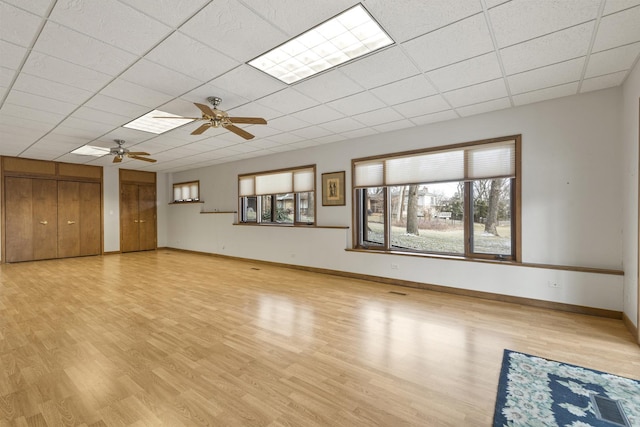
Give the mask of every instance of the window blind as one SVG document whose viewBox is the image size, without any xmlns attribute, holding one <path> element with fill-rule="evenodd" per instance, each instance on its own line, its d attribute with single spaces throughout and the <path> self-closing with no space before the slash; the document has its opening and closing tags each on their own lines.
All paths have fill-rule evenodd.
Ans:
<svg viewBox="0 0 640 427">
<path fill-rule="evenodd" d="M 389 156 L 383 159 L 355 161 L 354 166 L 355 175 L 354 182 L 354 187 L 363 187 L 459 181 L 475 179 L 507 177 L 515 177 L 515 140 L 509 140 L 494 143 L 482 144 L 459 148 L 425 152 L 408 155 Z"/>
<path fill-rule="evenodd" d="M 258 174 L 249 176 L 239 177 L 239 195 L 244 197 L 261 195 L 306 192 L 314 191 L 315 185 L 315 175 L 313 167 L 303 169 L 293 169 L 289 171 L 285 171 L 272 173 Z"/>
</svg>

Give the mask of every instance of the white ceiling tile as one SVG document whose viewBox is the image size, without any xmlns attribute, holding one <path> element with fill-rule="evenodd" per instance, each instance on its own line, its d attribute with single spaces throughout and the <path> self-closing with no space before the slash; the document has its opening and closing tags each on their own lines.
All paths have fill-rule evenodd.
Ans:
<svg viewBox="0 0 640 427">
<path fill-rule="evenodd" d="M 268 121 L 268 126 L 274 129 L 280 130 L 285 132 L 294 130 L 306 127 L 308 127 L 311 123 L 301 120 L 292 116 L 285 116 L 272 120 Z"/>
<path fill-rule="evenodd" d="M 576 94 L 578 87 L 578 82 L 575 82 L 526 93 L 512 96 L 515 105 L 523 105 L 542 101 Z"/>
<path fill-rule="evenodd" d="M 342 133 L 342 135 L 350 139 L 363 137 L 372 135 L 380 133 L 376 129 L 367 127 L 368 128 L 363 128 L 345 132 Z"/>
<path fill-rule="evenodd" d="M 59 23 L 124 50 L 140 55 L 146 52 L 171 32 L 170 27 L 150 19 L 142 13 L 126 5 L 115 0 L 87 1 L 81 2 L 74 0 L 58 0 L 50 16 L 51 20 Z"/>
<path fill-rule="evenodd" d="M 396 42 L 402 42 L 445 26 L 482 11 L 481 3 L 477 0 L 432 0 L 428 2 L 421 0 L 405 0 L 400 4 L 390 7 L 389 0 L 367 0 L 365 4 L 367 8 Z"/>
<path fill-rule="evenodd" d="M 81 104 L 92 96 L 92 92 L 72 86 L 47 80 L 39 77 L 23 73 L 21 73 L 14 84 L 13 89 L 37 95 L 45 98 L 49 98 L 74 104 Z"/>
<path fill-rule="evenodd" d="M 174 28 L 183 22 L 211 0 L 124 0 L 120 0 L 124 3 Z"/>
<path fill-rule="evenodd" d="M 291 88 L 287 88 L 278 92 L 271 94 L 258 100 L 259 104 L 264 105 L 268 107 L 281 112 L 287 114 L 302 110 L 318 105 L 318 102 L 307 96 Z"/>
<path fill-rule="evenodd" d="M 248 65 L 244 64 L 211 81 L 210 84 L 217 87 L 222 88 L 229 92 L 236 94 L 248 100 L 255 100 L 288 87 L 287 85 L 280 81 Z"/>
<path fill-rule="evenodd" d="M 40 110 L 34 110 L 34 109 L 7 103 L 5 103 L 0 110 L 0 114 L 15 117 L 28 118 L 35 121 L 39 121 L 50 124 L 55 125 L 61 122 L 65 117 L 64 115 Z"/>
<path fill-rule="evenodd" d="M 344 136 L 336 134 L 330 134 L 332 135 L 322 136 L 324 137 L 315 138 L 314 141 L 318 144 L 327 144 L 334 143 L 339 141 L 343 141 L 346 139 Z"/>
<path fill-rule="evenodd" d="M 606 0 L 605 7 L 603 11 L 603 16 L 604 16 L 626 9 L 640 5 L 640 0 Z"/>
<path fill-rule="evenodd" d="M 375 88 L 370 90 L 375 96 L 383 101 L 388 105 L 393 105 L 436 94 L 437 92 L 423 74 L 412 77 Z"/>
<path fill-rule="evenodd" d="M 107 74 L 85 68 L 53 57 L 32 51 L 29 56 L 22 70 L 24 73 L 31 74 L 46 79 L 91 91 L 95 91 L 101 88 L 113 78 Z"/>
<path fill-rule="evenodd" d="M 208 81 L 225 73 L 238 65 L 238 62 L 198 41 L 191 38 L 179 32 L 175 32 L 144 57 L 168 68 L 182 73 L 202 81 Z"/>
<path fill-rule="evenodd" d="M 280 146 L 270 148 L 270 152 L 271 151 L 275 153 L 291 151 L 296 149 L 296 148 L 288 144 L 283 144 L 285 145 L 278 145 Z"/>
<path fill-rule="evenodd" d="M 163 111 L 185 117 L 192 117 L 199 118 L 202 116 L 202 112 L 191 102 L 181 98 L 177 98 L 159 106 L 157 109 Z M 213 108 L 207 101 L 201 99 L 201 103 L 209 105 Z"/>
<path fill-rule="evenodd" d="M 58 134 L 72 136 L 80 138 L 84 138 L 88 141 L 95 139 L 112 130 L 114 126 L 109 124 L 101 123 L 95 121 L 87 120 L 75 117 L 68 117 L 60 125 L 56 127 L 55 132 Z"/>
<path fill-rule="evenodd" d="M 93 141 L 91 145 L 94 145 L 106 147 L 110 147 L 114 145 L 114 140 L 117 139 L 125 140 L 128 146 L 130 147 L 155 137 L 157 135 L 129 128 L 119 127 Z"/>
<path fill-rule="evenodd" d="M 363 92 L 343 98 L 327 103 L 327 105 L 339 111 L 348 116 L 353 116 L 353 115 L 370 111 L 384 107 L 384 103 L 368 92 Z"/>
<path fill-rule="evenodd" d="M 499 64 L 496 57 L 495 53 L 490 53 L 485 55 L 435 70 L 427 73 L 434 85 L 442 91 L 447 91 L 480 83 L 496 79 L 502 76 Z"/>
<path fill-rule="evenodd" d="M 283 133 L 281 134 L 280 134 L 269 137 L 269 140 L 273 141 L 282 145 L 290 144 L 302 140 L 302 138 L 298 136 L 291 133 Z"/>
<path fill-rule="evenodd" d="M 494 47 L 484 14 L 478 14 L 451 25 L 404 43 L 403 46 L 407 52 L 416 62 L 422 71 L 428 71 L 448 65 L 493 51 Z"/>
<path fill-rule="evenodd" d="M 82 106 L 76 111 L 72 114 L 71 118 L 77 118 L 100 123 L 111 125 L 111 127 L 119 127 L 125 124 L 131 120 L 128 117 L 117 114 L 112 113 L 98 110 L 84 106 Z"/>
<path fill-rule="evenodd" d="M 47 133 L 49 129 L 37 128 L 32 128 L 23 126 L 23 122 L 20 123 L 20 125 L 12 124 L 6 124 L 4 123 L 0 124 L 0 134 L 6 135 L 10 135 L 14 137 L 25 137 L 31 139 L 37 139 L 41 137 Z M 2 139 L 3 145 L 8 141 L 12 141 L 12 138 L 8 138 L 6 139 Z"/>
<path fill-rule="evenodd" d="M 454 108 L 461 107 L 467 105 L 474 104 L 495 99 L 507 97 L 508 95 L 505 84 L 504 79 L 497 79 L 495 80 L 444 93 L 443 95 Z"/>
<path fill-rule="evenodd" d="M 6 102 L 12 104 L 34 109 L 65 115 L 70 113 L 77 108 L 77 105 L 53 99 L 41 97 L 41 96 L 19 91 L 14 89 L 9 94 L 6 99 Z"/>
<path fill-rule="evenodd" d="M 307 95 L 312 98 L 324 103 L 361 92 L 363 91 L 363 87 L 356 83 L 351 79 L 347 77 L 338 69 L 333 70 L 314 76 L 306 80 L 300 82 L 294 85 L 296 90 Z"/>
<path fill-rule="evenodd" d="M 447 110 L 441 112 L 419 116 L 411 118 L 410 120 L 417 125 L 422 125 L 434 123 L 449 120 L 456 119 L 460 116 L 453 110 Z"/>
<path fill-rule="evenodd" d="M 130 53 L 107 44 L 78 32 L 49 21 L 45 26 L 34 46 L 33 50 L 94 70 L 114 76 L 120 73 L 136 61 L 138 57 Z"/>
<path fill-rule="evenodd" d="M 263 139 L 261 140 L 254 140 L 246 142 L 245 144 L 251 146 L 256 147 L 254 148 L 262 150 L 267 149 L 271 149 L 271 148 L 280 146 L 281 144 L 271 141 L 267 139 Z"/>
<path fill-rule="evenodd" d="M 467 106 L 458 108 L 456 110 L 459 115 L 463 117 L 479 114 L 511 107 L 511 104 L 508 98 L 503 98 L 490 101 Z"/>
<path fill-rule="evenodd" d="M 8 126 L 13 126 L 36 130 L 41 131 L 49 131 L 56 125 L 52 124 L 33 120 L 29 117 L 19 117 L 11 116 L 4 114 L 0 114 L 0 124 Z"/>
<path fill-rule="evenodd" d="M 9 85 L 13 79 L 13 78 L 16 73 L 14 70 L 8 68 L 0 67 L 0 86 L 4 87 L 6 89 Z"/>
<path fill-rule="evenodd" d="M 626 71 L 622 71 L 614 73 L 591 78 L 586 78 L 582 83 L 580 90 L 581 93 L 603 89 L 612 87 L 617 86 L 622 84 L 627 73 Z"/>
<path fill-rule="evenodd" d="M 485 2 L 487 6 L 488 9 L 495 7 L 499 5 L 507 2 L 512 0 L 485 0 Z"/>
<path fill-rule="evenodd" d="M 365 125 L 357 121 L 350 117 L 345 117 L 345 118 L 326 123 L 323 126 L 337 133 L 341 133 L 358 129 L 365 127 Z"/>
<path fill-rule="evenodd" d="M 586 55 L 594 28 L 594 22 L 585 23 L 574 27 L 502 49 L 500 53 L 507 76 L 513 74 L 580 57 Z"/>
<path fill-rule="evenodd" d="M 316 26 L 351 7 L 357 3 L 357 1 L 349 0 L 324 0 L 320 2 L 316 0 L 243 0 L 244 4 L 277 27 L 281 29 L 290 36 L 295 36 L 304 32 L 311 28 Z"/>
<path fill-rule="evenodd" d="M 255 135 L 256 139 L 268 138 L 273 135 L 280 134 L 281 130 L 276 129 L 269 125 L 241 125 L 244 129 Z"/>
<path fill-rule="evenodd" d="M 32 43 L 37 35 L 37 31 L 42 22 L 42 18 L 23 10 L 17 8 L 6 3 L 0 2 L 0 39 L 25 47 L 29 47 Z"/>
<path fill-rule="evenodd" d="M 502 48 L 595 19 L 597 16 L 600 0 L 578 0 L 546 1 L 514 0 L 489 10 L 490 18 L 498 46 Z"/>
<path fill-rule="evenodd" d="M 21 64 L 27 51 L 28 50 L 15 44 L 0 40 L 0 64 L 4 67 L 9 68 L 14 70 L 18 68 Z"/>
<path fill-rule="evenodd" d="M 139 105 L 100 94 L 98 94 L 84 104 L 86 106 L 98 110 L 126 116 L 138 117 L 145 114 L 149 111 L 148 107 Z"/>
<path fill-rule="evenodd" d="M 629 69 L 634 63 L 640 53 L 640 42 L 600 52 L 590 55 L 585 78 L 592 77 Z"/>
<path fill-rule="evenodd" d="M 318 106 L 303 110 L 296 113 L 292 114 L 292 117 L 298 118 L 304 121 L 311 123 L 323 123 L 338 119 L 344 117 L 344 115 L 331 108 L 324 105 L 318 105 Z"/>
<path fill-rule="evenodd" d="M 400 80 L 418 74 L 419 71 L 413 63 L 402 51 L 398 46 L 393 46 L 376 53 L 354 61 L 340 67 L 340 71 L 357 83 L 366 88 L 371 88 L 380 86 L 391 81 Z"/>
<path fill-rule="evenodd" d="M 397 130 L 401 129 L 405 129 L 410 127 L 414 127 L 416 125 L 408 119 L 404 119 L 396 121 L 373 126 L 373 128 L 379 132 L 388 132 Z"/>
<path fill-rule="evenodd" d="M 435 95 L 428 97 L 410 101 L 406 103 L 396 105 L 392 108 L 400 113 L 405 117 L 409 118 L 423 115 L 451 109 L 451 107 L 441 95 Z"/>
<path fill-rule="evenodd" d="M 231 116 L 240 117 L 261 117 L 266 119 L 270 123 L 274 118 L 281 117 L 282 113 L 265 105 L 254 102 L 230 109 L 224 108 Z"/>
<path fill-rule="evenodd" d="M 128 81 L 159 92 L 166 93 L 171 95 L 178 96 L 200 85 L 199 81 L 187 76 L 147 60 L 142 59 L 135 64 L 121 75 L 121 78 Z"/>
<path fill-rule="evenodd" d="M 245 62 L 279 45 L 288 39 L 288 35 L 277 29 L 238 2 L 231 0 L 219 0 L 208 5 L 198 14 L 181 27 L 182 32 L 216 49 L 241 62 Z"/>
<path fill-rule="evenodd" d="M 384 108 L 364 113 L 353 116 L 353 120 L 354 119 L 368 126 L 376 126 L 387 123 L 402 120 L 405 118 L 400 114 L 392 109 L 386 107 Z"/>
<path fill-rule="evenodd" d="M 110 83 L 99 92 L 101 94 L 125 101 L 131 102 L 149 107 L 150 110 L 168 101 L 173 98 L 173 96 L 129 82 L 120 78 L 118 78 Z"/>
<path fill-rule="evenodd" d="M 518 94 L 580 80 L 585 58 L 579 58 L 573 60 L 514 75 L 507 77 L 512 94 Z"/>
<path fill-rule="evenodd" d="M 51 4 L 51 0 L 31 0 L 27 1 L 21 0 L 4 0 L 5 2 L 26 10 L 32 13 L 40 16 L 44 16 L 47 12 Z"/>
<path fill-rule="evenodd" d="M 626 44 L 640 41 L 640 25 L 637 23 L 640 22 L 640 5 L 636 7 L 603 17 L 600 22 L 592 51 L 597 52 Z"/>
</svg>

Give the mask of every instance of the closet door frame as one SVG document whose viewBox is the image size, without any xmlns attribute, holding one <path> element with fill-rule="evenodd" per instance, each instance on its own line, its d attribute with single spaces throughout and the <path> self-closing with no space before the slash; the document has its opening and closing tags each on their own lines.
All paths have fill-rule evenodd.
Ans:
<svg viewBox="0 0 640 427">
<path fill-rule="evenodd" d="M 97 255 L 104 255 L 104 200 L 103 167 L 41 160 L 5 156 L 0 156 L 0 190 L 2 194 L 0 199 L 1 211 L 0 219 L 1 235 L 0 243 L 1 251 L 1 263 L 7 263 L 6 240 L 7 233 L 6 220 L 5 178 L 9 177 L 39 179 L 50 179 L 58 182 L 63 181 L 85 182 L 98 183 L 100 187 L 99 213 L 100 217 L 100 251 Z"/>
<path fill-rule="evenodd" d="M 140 248 L 140 226 L 134 227 L 137 231 L 138 250 L 157 250 L 157 181 L 155 172 L 150 172 L 125 169 L 119 169 L 119 186 L 120 218 L 120 251 L 123 252 L 123 244 L 125 237 L 123 223 L 126 219 L 123 207 L 123 193 L 125 185 L 136 185 L 138 188 L 138 205 L 136 211 L 138 217 L 133 219 L 140 221 L 140 213 L 139 186 L 153 186 L 155 197 L 153 209 L 153 227 L 154 243 L 153 248 Z"/>
</svg>

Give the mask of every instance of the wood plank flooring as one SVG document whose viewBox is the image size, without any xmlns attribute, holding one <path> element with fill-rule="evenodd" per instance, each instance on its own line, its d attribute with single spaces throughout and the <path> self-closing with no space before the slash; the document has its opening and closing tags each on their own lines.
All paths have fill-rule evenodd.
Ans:
<svg viewBox="0 0 640 427">
<path fill-rule="evenodd" d="M 634 378 L 640 378 L 640 349 L 621 321 L 560 312 L 306 272 L 262 264 L 167 250 L 160 251 L 0 265 L 0 426 L 351 426 L 487 426 L 491 424 L 503 348 L 507 348 Z"/>
</svg>

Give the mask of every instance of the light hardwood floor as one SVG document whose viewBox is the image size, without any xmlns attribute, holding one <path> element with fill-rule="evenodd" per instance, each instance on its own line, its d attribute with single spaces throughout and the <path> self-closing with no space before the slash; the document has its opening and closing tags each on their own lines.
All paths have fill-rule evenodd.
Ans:
<svg viewBox="0 0 640 427">
<path fill-rule="evenodd" d="M 0 425 L 187 426 L 487 426 L 491 424 L 503 348 L 507 348 L 634 378 L 640 377 L 640 349 L 621 321 L 399 287 L 260 264 L 168 250 L 150 252 L 0 265 Z"/>
</svg>

